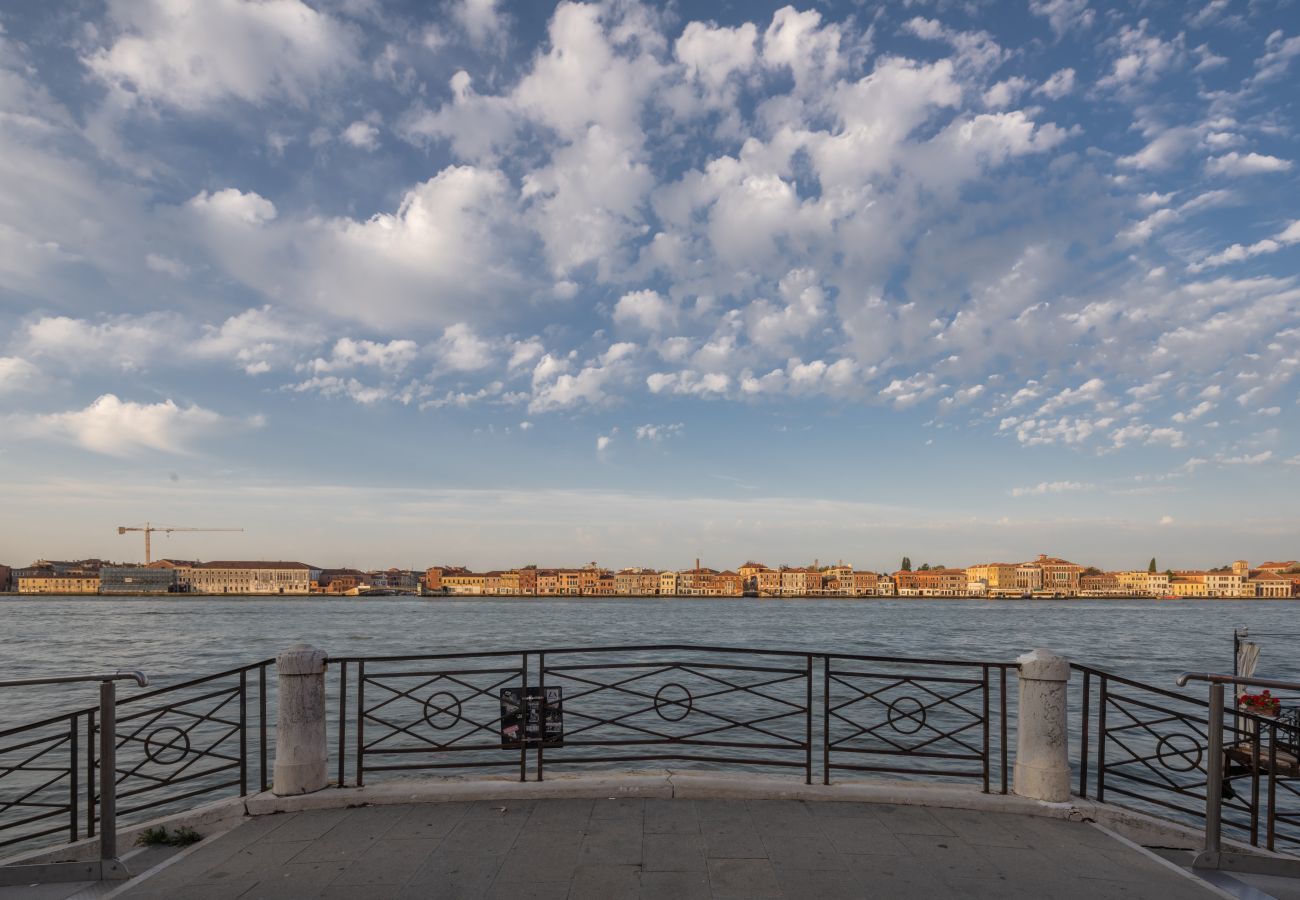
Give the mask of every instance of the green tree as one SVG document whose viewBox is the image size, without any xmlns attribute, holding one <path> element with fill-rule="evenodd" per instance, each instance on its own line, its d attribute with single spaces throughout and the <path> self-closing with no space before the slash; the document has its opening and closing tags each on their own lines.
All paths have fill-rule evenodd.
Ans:
<svg viewBox="0 0 1300 900">
<path fill-rule="evenodd" d="M 1101 570 L 1093 566 L 1089 566 L 1080 574 L 1088 576 L 1098 575 L 1102 574 Z"/>
<path fill-rule="evenodd" d="M 906 571 L 910 572 L 912 569 L 912 565 L 910 557 L 904 556 L 902 559 L 901 565 L 900 567 L 901 571 Z"/>
<path fill-rule="evenodd" d="M 929 563 L 924 563 L 919 567 L 919 571 L 928 571 L 932 568 Z"/>
<path fill-rule="evenodd" d="M 1157 563 L 1154 557 L 1149 561 L 1148 572 L 1151 573 L 1157 573 Z"/>
</svg>

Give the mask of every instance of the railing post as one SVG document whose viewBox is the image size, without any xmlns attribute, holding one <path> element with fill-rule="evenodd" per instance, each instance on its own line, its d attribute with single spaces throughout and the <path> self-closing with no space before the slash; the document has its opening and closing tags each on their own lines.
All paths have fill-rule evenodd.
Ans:
<svg viewBox="0 0 1300 900">
<path fill-rule="evenodd" d="M 324 675 L 327 655 L 322 651 L 305 644 L 297 644 L 277 655 L 278 685 L 277 741 L 275 751 L 273 793 L 280 796 L 311 793 L 327 787 L 327 754 Z"/>
<path fill-rule="evenodd" d="M 1014 792 L 1021 796 L 1051 802 L 1064 802 L 1070 798 L 1070 772 L 1068 754 L 1067 690 L 1071 667 L 1067 659 L 1045 649 L 1036 649 L 1019 657 L 1019 693 L 1016 761 L 1014 775 Z"/>
<path fill-rule="evenodd" d="M 99 797 L 100 827 L 99 839 L 101 861 L 114 860 L 117 854 L 116 841 L 116 760 L 115 683 L 109 679 L 100 682 L 100 764 L 99 769 L 100 791 Z"/>
<path fill-rule="evenodd" d="M 1221 819 L 1223 764 L 1224 760 L 1223 747 L 1224 690 L 1223 683 L 1211 683 L 1210 688 L 1210 701 L 1207 730 L 1207 762 L 1205 844 L 1203 853 L 1194 860 L 1193 865 L 1197 867 L 1218 868 L 1221 845 Z"/>
</svg>

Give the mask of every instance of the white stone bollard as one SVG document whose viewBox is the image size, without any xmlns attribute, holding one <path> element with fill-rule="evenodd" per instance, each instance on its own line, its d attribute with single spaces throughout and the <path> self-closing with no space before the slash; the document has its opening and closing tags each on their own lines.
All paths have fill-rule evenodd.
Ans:
<svg viewBox="0 0 1300 900">
<path fill-rule="evenodd" d="M 279 690 L 273 792 L 277 796 L 297 795 L 315 792 L 327 786 L 327 755 L 324 676 L 327 656 L 325 652 L 304 644 L 297 644 L 280 653 L 276 658 Z"/>
<path fill-rule="evenodd" d="M 1051 802 L 1062 802 L 1070 799 L 1070 772 L 1068 754 L 1067 687 L 1070 675 L 1069 660 L 1049 650 L 1036 649 L 1019 657 L 1019 689 L 1017 747 L 1014 776 L 1014 792 L 1020 796 Z"/>
</svg>

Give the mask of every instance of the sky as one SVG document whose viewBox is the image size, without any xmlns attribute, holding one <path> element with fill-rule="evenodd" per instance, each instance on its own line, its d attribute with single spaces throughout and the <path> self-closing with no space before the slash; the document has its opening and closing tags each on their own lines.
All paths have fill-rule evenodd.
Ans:
<svg viewBox="0 0 1300 900">
<path fill-rule="evenodd" d="M 1242 1 L 1103 3 L 1086 0 L 710 3 L 305 0 L 18 0 L 0 11 L 0 563 L 71 557 L 143 558 L 140 535 L 118 536 L 116 525 L 243 527 L 245 532 L 155 538 L 156 556 L 301 560 L 325 566 L 581 564 L 725 567 L 838 560 L 891 571 L 902 556 L 952 566 L 1054 554 L 1101 567 L 1198 566 L 1300 556 L 1297 374 L 1300 370 L 1299 3 Z"/>
</svg>

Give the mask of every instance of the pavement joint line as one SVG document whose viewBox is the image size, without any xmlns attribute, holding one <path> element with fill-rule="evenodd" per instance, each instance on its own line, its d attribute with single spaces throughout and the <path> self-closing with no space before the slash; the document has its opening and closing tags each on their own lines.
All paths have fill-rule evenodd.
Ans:
<svg viewBox="0 0 1300 900">
<path fill-rule="evenodd" d="M 1190 881 L 1199 885 L 1214 894 L 1226 900 L 1240 900 L 1237 896 L 1210 882 L 1200 877 L 1196 874 L 1153 852 L 1107 827 L 1096 822 L 1089 822 L 1088 824 L 1104 833 L 1117 842 L 1137 852 L 1150 860 Z"/>
<path fill-rule="evenodd" d="M 242 824 L 244 820 L 239 820 L 232 826 L 210 834 L 199 841 L 180 850 L 146 870 L 134 876 L 103 896 L 103 900 L 110 900 L 133 888 L 144 884 L 147 880 L 187 858 L 194 853 L 216 841 Z"/>
</svg>

